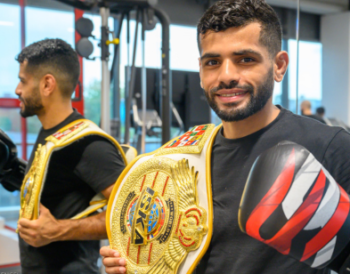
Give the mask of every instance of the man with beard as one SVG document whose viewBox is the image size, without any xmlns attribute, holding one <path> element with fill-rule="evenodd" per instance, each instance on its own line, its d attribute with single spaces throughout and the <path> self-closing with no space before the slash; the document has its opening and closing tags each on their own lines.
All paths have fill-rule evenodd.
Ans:
<svg viewBox="0 0 350 274">
<path fill-rule="evenodd" d="M 71 96 L 77 84 L 80 72 L 80 67 L 77 54 L 67 43 L 59 39 L 46 39 L 30 45 L 22 50 L 17 59 L 20 65 L 19 76 L 20 81 L 15 91 L 21 102 L 21 108 L 20 112 L 23 117 L 37 116 L 42 125 L 27 166 L 26 173 L 31 172 L 31 166 L 46 164 L 47 172 L 45 183 L 40 198 L 40 210 L 38 218 L 34 221 L 23 217 L 18 221 L 18 225 L 21 265 L 23 274 L 30 273 L 99 273 L 97 262 L 99 255 L 99 239 L 106 239 L 105 211 L 82 219 L 69 219 L 87 208 L 93 196 L 97 193 L 102 193 L 104 197 L 108 199 L 115 182 L 124 168 L 125 164 L 119 145 L 111 137 L 104 133 L 100 134 L 90 133 L 53 152 L 50 159 L 46 163 L 37 161 L 37 152 L 54 136 L 59 141 L 65 136 L 75 137 L 71 134 L 83 124 L 90 126 L 90 122 L 72 108 Z M 30 180 L 22 183 L 26 186 Z M 63 134 L 61 128 L 65 128 Z"/>
<path fill-rule="evenodd" d="M 330 128 L 316 121 L 296 115 L 281 107 L 273 105 L 272 96 L 274 81 L 281 82 L 286 72 L 289 60 L 287 52 L 281 51 L 281 25 L 274 10 L 262 0 L 226 0 L 216 2 L 201 18 L 198 25 L 198 42 L 200 53 L 199 61 L 201 84 L 211 107 L 222 120 L 222 127 L 217 134 L 212 148 L 211 165 L 211 177 L 214 213 L 213 226 L 213 233 L 209 247 L 196 269 L 196 274 L 209 273 L 269 274 L 274 273 L 302 274 L 321 273 L 329 273 L 329 269 L 317 270 L 299 262 L 248 236 L 240 231 L 238 223 L 238 211 L 241 198 L 249 172 L 255 160 L 261 153 L 283 141 L 288 140 L 306 147 L 346 191 L 350 191 L 350 135 L 341 128 Z M 120 252 L 104 246 L 100 251 L 107 273 L 125 273 L 127 267 L 125 258 L 120 258 Z"/>
</svg>

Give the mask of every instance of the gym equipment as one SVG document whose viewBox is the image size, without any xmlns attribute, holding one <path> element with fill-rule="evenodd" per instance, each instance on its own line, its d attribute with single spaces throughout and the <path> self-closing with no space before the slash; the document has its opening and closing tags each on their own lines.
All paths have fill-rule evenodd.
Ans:
<svg viewBox="0 0 350 274">
<path fill-rule="evenodd" d="M 101 43 L 102 78 L 101 89 L 102 93 L 101 98 L 101 128 L 108 133 L 110 132 L 110 112 L 109 101 L 110 83 L 114 75 L 114 71 L 117 67 L 120 31 L 122 26 L 123 20 L 120 21 L 119 28 L 112 40 L 108 40 L 110 32 L 108 26 L 107 21 L 110 14 L 116 15 L 121 14 L 122 20 L 126 15 L 128 27 L 128 38 L 130 27 L 129 29 L 130 12 L 136 10 L 136 22 L 135 38 L 137 37 L 139 22 L 142 26 L 142 35 L 143 69 L 142 92 L 146 95 L 146 82 L 144 58 L 145 54 L 144 40 L 145 38 L 145 31 L 154 28 L 156 22 L 154 17 L 158 18 L 162 26 L 162 70 L 161 93 L 162 107 L 161 111 L 162 129 L 162 143 L 165 144 L 170 138 L 171 110 L 171 79 L 169 67 L 169 33 L 170 21 L 167 15 L 162 11 L 153 6 L 158 2 L 155 0 L 112 0 L 100 1 L 56 0 L 82 10 L 95 11 L 99 11 L 102 23 L 101 32 Z M 134 91 L 135 77 L 135 64 L 137 39 L 134 39 L 134 45 L 132 63 L 128 80 L 125 129 L 124 143 L 129 143 L 130 113 Z M 114 44 L 114 57 L 111 71 L 108 70 L 109 48 L 109 44 Z M 142 131 L 142 152 L 144 152 L 145 142 L 146 126 L 143 122 Z M 142 111 L 142 120 L 146 120 L 146 106 L 144 101 Z M 88 52 L 88 45 L 85 53 Z"/>
</svg>

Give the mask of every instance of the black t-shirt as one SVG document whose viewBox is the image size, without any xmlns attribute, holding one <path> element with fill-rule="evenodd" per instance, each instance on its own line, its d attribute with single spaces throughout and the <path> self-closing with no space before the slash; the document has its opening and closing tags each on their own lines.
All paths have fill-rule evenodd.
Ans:
<svg viewBox="0 0 350 274">
<path fill-rule="evenodd" d="M 87 208 L 92 197 L 96 194 L 113 184 L 118 178 L 125 166 L 121 156 L 116 147 L 109 141 L 102 137 L 94 135 L 82 138 L 67 146 L 53 153 L 50 160 L 46 179 L 41 198 L 41 203 L 49 209 L 54 217 L 58 219 L 68 219 Z M 20 251 L 21 263 L 23 274 L 38 273 L 43 274 L 70 273 L 74 274 L 83 273 L 99 273 L 97 262 L 99 255 L 99 241 L 64 241 L 54 242 L 39 248 L 32 247 L 26 243 L 20 238 Z M 51 135 L 66 125 L 76 120 L 85 118 L 75 111 L 61 123 L 53 128 L 45 130 L 41 129 L 29 160 L 27 172 L 34 157 L 34 154 L 38 144 L 46 144 L 45 138 Z"/>
<path fill-rule="evenodd" d="M 312 115 L 305 115 L 303 116 L 308 117 L 316 120 L 322 123 L 326 124 L 326 122 L 320 117 L 316 115 L 310 114 Z"/>
<path fill-rule="evenodd" d="M 311 274 L 330 273 L 327 269 L 320 270 L 314 269 L 288 256 L 283 255 L 274 249 L 254 239 L 240 231 L 238 223 L 238 212 L 240 201 L 248 175 L 253 163 L 260 154 L 283 140 L 288 140 L 299 144 L 308 149 L 346 191 L 350 193 L 350 135 L 341 128 L 328 126 L 311 119 L 295 115 L 282 108 L 279 116 L 268 126 L 248 136 L 238 139 L 227 139 L 223 137 L 222 129 L 218 134 L 213 146 L 211 167 L 214 215 L 214 224 L 212 240 L 209 248 L 196 270 L 196 274 L 216 274 L 220 273 L 233 274 Z"/>
</svg>

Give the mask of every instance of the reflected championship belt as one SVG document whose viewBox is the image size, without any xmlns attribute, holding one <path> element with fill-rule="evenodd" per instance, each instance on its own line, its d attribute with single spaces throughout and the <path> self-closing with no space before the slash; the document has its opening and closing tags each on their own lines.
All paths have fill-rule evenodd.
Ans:
<svg viewBox="0 0 350 274">
<path fill-rule="evenodd" d="M 211 148 L 217 131 L 212 124 L 195 127 L 183 135 L 169 142 L 161 148 L 152 153 L 137 158 L 126 168 L 116 183 L 109 201 L 107 212 L 107 229 L 111 247 L 119 252 L 127 261 L 127 273 L 192 273 L 209 246 L 212 232 L 212 205 L 210 168 Z"/>
<path fill-rule="evenodd" d="M 104 137 L 117 147 L 125 163 L 126 161 L 123 151 L 117 141 L 103 131 L 97 126 L 89 120 L 81 119 L 82 120 L 77 120 L 64 127 L 52 135 L 46 138 L 46 144 L 43 145 L 39 144 L 36 151 L 32 164 L 24 179 L 21 189 L 20 211 L 19 218 L 25 218 L 33 220 L 38 218 L 39 214 L 39 207 L 41 194 L 44 187 L 47 171 L 52 153 L 65 147 L 80 139 L 90 135 L 98 135 Z M 96 195 L 88 208 L 74 217 L 73 218 L 75 219 L 84 217 L 107 204 L 106 198 Z"/>
</svg>

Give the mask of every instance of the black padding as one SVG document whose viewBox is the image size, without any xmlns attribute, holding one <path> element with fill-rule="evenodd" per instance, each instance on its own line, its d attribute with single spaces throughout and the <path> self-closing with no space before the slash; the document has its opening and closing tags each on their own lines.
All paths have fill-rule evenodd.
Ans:
<svg viewBox="0 0 350 274">
<path fill-rule="evenodd" d="M 7 145 L 3 142 L 0 139 L 0 175 L 1 173 L 1 172 L 4 168 L 9 159 L 9 149 Z"/>
<path fill-rule="evenodd" d="M 17 158 L 17 150 L 16 146 L 10 138 L 0 129 L 0 182 L 6 190 L 12 191 L 19 190 L 22 184 L 24 177 L 27 164 L 24 160 Z"/>
<path fill-rule="evenodd" d="M 0 129 L 0 141 L 2 141 L 8 148 L 9 153 L 9 157 L 6 163 L 5 164 L 4 169 L 10 169 L 13 162 L 17 157 L 17 150 L 16 146 L 10 138 L 5 133 L 5 132 Z M 0 171 L 1 173 L 1 168 Z"/>
<path fill-rule="evenodd" d="M 17 158 L 16 158 L 12 165 L 12 168 L 3 172 L 0 176 L 0 182 L 3 186 L 3 187 L 9 191 L 11 191 L 20 190 L 23 180 L 24 180 L 25 172 L 27 166 L 27 162 L 21 159 Z"/>
</svg>

